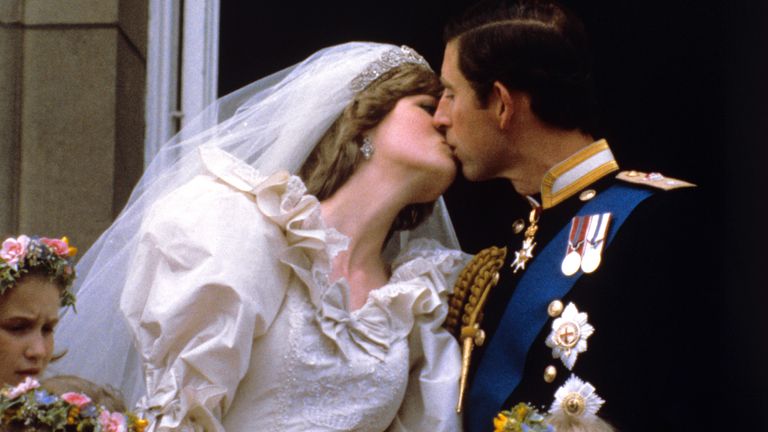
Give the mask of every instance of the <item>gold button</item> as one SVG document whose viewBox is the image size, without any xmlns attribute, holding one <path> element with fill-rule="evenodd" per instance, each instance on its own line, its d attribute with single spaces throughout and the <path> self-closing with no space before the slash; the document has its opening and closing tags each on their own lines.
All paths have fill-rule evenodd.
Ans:
<svg viewBox="0 0 768 432">
<path fill-rule="evenodd" d="M 543 378 L 546 383 L 552 383 L 555 379 L 557 375 L 557 370 L 554 366 L 550 365 L 545 368 L 545 369 Z"/>
<path fill-rule="evenodd" d="M 582 191 L 580 195 L 579 194 L 579 199 L 584 202 L 588 201 L 595 197 L 597 193 L 594 189 L 589 189 Z"/>
<path fill-rule="evenodd" d="M 553 318 L 559 317 L 564 308 L 563 303 L 559 300 L 553 300 L 549 305 L 547 309 L 548 315 Z"/>
<path fill-rule="evenodd" d="M 481 329 L 480 329 L 475 333 L 474 338 L 474 342 L 477 346 L 481 346 L 485 343 L 486 336 L 485 332 Z"/>
<path fill-rule="evenodd" d="M 512 227 L 515 234 L 518 234 L 522 232 L 525 227 L 525 223 L 523 219 L 518 219 L 513 222 Z"/>
</svg>

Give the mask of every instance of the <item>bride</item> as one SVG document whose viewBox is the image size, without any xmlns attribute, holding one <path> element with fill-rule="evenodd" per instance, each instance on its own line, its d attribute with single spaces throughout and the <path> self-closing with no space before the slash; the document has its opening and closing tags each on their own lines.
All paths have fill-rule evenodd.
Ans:
<svg viewBox="0 0 768 432">
<path fill-rule="evenodd" d="M 128 398 L 153 415 L 149 430 L 264 431 L 451 431 L 460 429 L 455 409 L 461 356 L 457 344 L 441 327 L 447 311 L 446 296 L 468 256 L 437 242 L 458 246 L 439 197 L 456 175 L 456 164 L 443 136 L 431 124 L 441 85 L 423 58 L 410 48 L 374 43 L 349 43 L 320 50 L 302 63 L 261 80 L 220 100 L 165 146 L 144 175 L 120 217 L 81 260 L 78 314 L 64 316 L 57 337 L 70 351 L 55 369 L 121 388 Z M 417 230 L 428 237 L 414 240 Z"/>
</svg>

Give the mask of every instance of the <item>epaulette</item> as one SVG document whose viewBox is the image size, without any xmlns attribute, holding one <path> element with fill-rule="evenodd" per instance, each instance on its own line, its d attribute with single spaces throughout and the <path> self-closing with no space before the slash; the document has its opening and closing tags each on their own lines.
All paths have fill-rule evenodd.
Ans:
<svg viewBox="0 0 768 432">
<path fill-rule="evenodd" d="M 462 325 L 466 326 L 482 320 L 482 307 L 489 291 L 498 281 L 498 271 L 503 265 L 507 251 L 506 247 L 499 248 L 493 246 L 479 251 L 464 268 L 459 275 L 453 289 L 449 304 L 449 310 L 443 327 L 456 337 L 460 337 Z"/>
<path fill-rule="evenodd" d="M 684 187 L 695 187 L 695 184 L 681 180 L 665 176 L 656 172 L 646 173 L 632 170 L 630 171 L 622 171 L 616 175 L 617 179 L 631 183 L 645 185 L 664 190 L 671 190 Z"/>
<path fill-rule="evenodd" d="M 461 413 L 464 396 L 467 386 L 468 374 L 472 351 L 475 345 L 483 345 L 485 338 L 485 333 L 480 327 L 483 309 L 491 289 L 496 286 L 499 280 L 499 271 L 503 265 L 506 257 L 507 249 L 493 246 L 480 251 L 461 272 L 454 286 L 454 290 L 449 305 L 449 311 L 444 325 L 459 341 L 462 346 L 462 368 L 460 380 L 460 391 L 456 409 L 457 413 Z"/>
</svg>

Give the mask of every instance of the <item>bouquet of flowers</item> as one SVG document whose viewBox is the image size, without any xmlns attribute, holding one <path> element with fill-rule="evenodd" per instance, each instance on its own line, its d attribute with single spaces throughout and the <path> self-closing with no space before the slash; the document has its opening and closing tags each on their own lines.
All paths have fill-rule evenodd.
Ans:
<svg viewBox="0 0 768 432">
<path fill-rule="evenodd" d="M 500 411 L 494 420 L 494 432 L 556 432 L 553 426 L 546 424 L 544 415 L 539 412 L 535 407 L 525 403 L 519 403 L 509 410 Z"/>
<path fill-rule="evenodd" d="M 148 425 L 148 421 L 131 413 L 110 412 L 105 407 L 97 405 L 85 394 L 72 392 L 54 395 L 41 388 L 38 380 L 29 377 L 17 386 L 5 386 L 0 392 L 0 430 L 28 430 L 48 430 L 52 432 L 143 432 Z"/>
</svg>

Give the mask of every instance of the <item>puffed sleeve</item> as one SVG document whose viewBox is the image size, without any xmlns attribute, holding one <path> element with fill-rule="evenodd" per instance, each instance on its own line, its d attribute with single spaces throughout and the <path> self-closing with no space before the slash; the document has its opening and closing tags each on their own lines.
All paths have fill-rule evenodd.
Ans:
<svg viewBox="0 0 768 432">
<path fill-rule="evenodd" d="M 286 244 L 281 229 L 260 212 L 253 196 L 213 176 L 197 177 L 172 193 L 149 211 L 140 231 L 139 243 L 121 301 L 121 308 L 128 321 L 144 364 L 147 394 L 140 404 L 144 407 L 157 407 L 158 419 L 151 424 L 149 431 L 224 431 L 221 422 L 249 365 L 253 340 L 266 332 L 280 307 L 288 282 L 287 268 L 280 265 L 277 257 Z"/>
<path fill-rule="evenodd" d="M 448 311 L 447 300 L 460 271 L 472 257 L 457 250 L 447 249 L 432 241 L 419 240 L 412 243 L 409 252 L 400 259 L 410 261 L 397 272 L 408 271 L 414 274 L 421 272 L 421 277 L 414 279 L 429 287 L 432 295 L 414 304 L 415 322 L 409 335 L 410 371 L 408 384 L 403 402 L 395 420 L 388 431 L 409 431 L 452 432 L 461 430 L 461 417 L 455 410 L 458 399 L 459 379 L 461 371 L 461 354 L 457 341 L 442 326 Z"/>
</svg>

